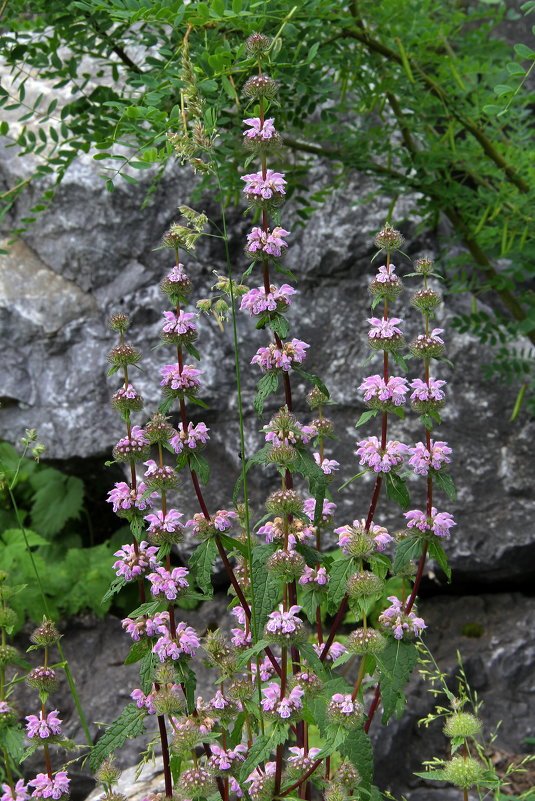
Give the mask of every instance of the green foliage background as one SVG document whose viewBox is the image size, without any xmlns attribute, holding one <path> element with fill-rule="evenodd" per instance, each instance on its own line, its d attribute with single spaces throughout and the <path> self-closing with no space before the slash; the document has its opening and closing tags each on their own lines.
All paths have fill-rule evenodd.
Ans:
<svg viewBox="0 0 535 801">
<path fill-rule="evenodd" d="M 156 167 L 156 183 L 173 152 L 166 133 L 182 129 L 185 77 L 181 60 L 186 36 L 198 90 L 204 101 L 208 128 L 215 122 L 220 136 L 217 147 L 227 203 L 238 203 L 241 191 L 239 176 L 243 169 L 242 118 L 255 112 L 243 102 L 242 87 L 251 67 L 244 50 L 244 38 L 256 29 L 276 38 L 271 51 L 271 73 L 280 83 L 279 105 L 271 110 L 283 132 L 289 191 L 303 220 L 336 188 L 357 172 L 373 176 L 377 193 L 395 200 L 406 192 L 417 193 L 417 226 L 428 231 L 447 219 L 451 233 L 441 258 L 448 291 L 473 293 L 472 311 L 454 321 L 460 331 L 471 331 L 496 347 L 496 359 L 487 371 L 519 382 L 528 399 L 534 388 L 534 350 L 527 342 L 535 342 L 535 295 L 532 288 L 534 175 L 529 117 L 533 98 L 524 81 L 535 57 L 527 43 L 508 44 L 501 39 L 499 24 L 534 14 L 535 2 L 525 2 L 517 12 L 502 0 L 308 0 L 216 0 L 185 3 L 174 0 L 36 0 L 30 3 L 14 0 L 4 9 L 2 51 L 13 78 L 0 88 L 0 106 L 19 111 L 23 129 L 13 134 L 5 120 L 0 128 L 20 157 L 37 156 L 34 177 L 50 176 L 42 197 L 14 233 L 21 233 L 52 200 L 55 187 L 78 152 L 94 150 L 110 192 L 117 181 L 135 182 L 138 171 Z M 27 76 L 37 74 L 68 94 L 69 101 L 24 101 Z M 306 184 L 307 168 L 319 157 L 331 163 L 332 183 L 311 194 Z M 4 215 L 27 184 L 9 190 L 2 198 Z M 492 313 L 478 308 L 478 297 L 491 306 Z"/>
</svg>

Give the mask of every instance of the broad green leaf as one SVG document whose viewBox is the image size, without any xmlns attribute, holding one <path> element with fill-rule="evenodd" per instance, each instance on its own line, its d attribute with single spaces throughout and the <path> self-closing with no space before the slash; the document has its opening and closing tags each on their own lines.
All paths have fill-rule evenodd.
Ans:
<svg viewBox="0 0 535 801">
<path fill-rule="evenodd" d="M 255 546 L 252 555 L 252 583 L 253 587 L 256 618 L 256 632 L 255 639 L 260 639 L 262 633 L 269 614 L 274 610 L 280 596 L 281 588 L 281 583 L 272 573 L 267 570 L 266 563 L 277 547 L 273 544 Z"/>
<path fill-rule="evenodd" d="M 421 554 L 422 546 L 421 540 L 417 537 L 409 537 L 397 543 L 393 567 L 394 574 L 399 574 L 410 561 L 419 559 Z"/>
<path fill-rule="evenodd" d="M 361 728 L 351 733 L 351 736 L 346 739 L 339 749 L 342 756 L 347 758 L 357 769 L 362 779 L 364 787 L 368 788 L 371 783 L 373 776 L 373 751 L 370 739 Z"/>
<path fill-rule="evenodd" d="M 25 733 L 21 726 L 17 724 L 17 725 L 7 727 L 0 730 L 0 748 L 5 749 L 13 761 L 17 766 L 22 759 L 24 753 Z"/>
<path fill-rule="evenodd" d="M 414 643 L 389 637 L 386 647 L 376 656 L 381 678 L 380 681 L 383 710 L 382 722 L 387 723 L 394 713 L 399 718 L 403 711 L 406 701 L 404 693 L 404 689 L 418 658 L 418 652 Z"/>
<path fill-rule="evenodd" d="M 451 569 L 449 565 L 447 556 L 441 544 L 436 540 L 431 540 L 429 543 L 428 553 L 429 557 L 435 559 L 445 574 L 449 582 L 451 582 Z"/>
<path fill-rule="evenodd" d="M 356 569 L 352 558 L 343 558 L 333 562 L 330 571 L 330 579 L 328 587 L 328 607 L 331 614 L 336 613 L 346 593 L 348 579 Z"/>
<path fill-rule="evenodd" d="M 253 402 L 253 406 L 258 415 L 262 417 L 263 408 L 267 397 L 277 391 L 279 383 L 279 377 L 277 372 L 273 371 L 270 371 L 263 375 L 258 383 L 257 392 Z"/>
<path fill-rule="evenodd" d="M 212 565 L 218 553 L 217 546 L 214 538 L 210 538 L 200 544 L 192 554 L 189 560 L 189 566 L 194 576 L 196 581 L 202 592 L 209 596 L 213 596 L 212 575 Z"/>
<path fill-rule="evenodd" d="M 89 759 L 89 764 L 92 771 L 96 771 L 105 758 L 122 747 L 127 739 L 135 737 L 143 733 L 145 719 L 148 711 L 144 708 L 140 709 L 134 704 L 128 704 L 117 719 L 111 724 L 93 747 Z"/>
<path fill-rule="evenodd" d="M 371 409 L 362 413 L 359 418 L 355 426 L 357 428 L 363 425 L 371 419 L 375 417 L 379 414 L 379 409 Z"/>
<path fill-rule="evenodd" d="M 405 510 L 409 509 L 410 503 L 410 496 L 404 480 L 396 473 L 391 471 L 385 474 L 387 498 L 396 502 Z"/>
<path fill-rule="evenodd" d="M 82 509 L 84 490 L 83 482 L 78 477 L 68 476 L 53 468 L 47 468 L 37 472 L 31 477 L 30 481 L 35 491 L 31 512 L 32 527 L 44 536 L 49 537 L 59 533 L 64 527 L 66 522 L 71 519 L 78 519 Z"/>
<path fill-rule="evenodd" d="M 456 501 L 458 499 L 454 482 L 451 476 L 441 470 L 437 471 L 433 470 L 432 474 L 435 485 L 445 492 L 452 501 Z"/>
<path fill-rule="evenodd" d="M 203 455 L 194 452 L 190 452 L 189 457 L 190 469 L 195 471 L 203 485 L 207 485 L 210 475 L 210 466 L 207 460 Z"/>
<path fill-rule="evenodd" d="M 125 665 L 133 664 L 141 660 L 146 655 L 148 650 L 150 650 L 150 644 L 146 638 L 138 641 L 133 642 L 131 646 L 128 654 L 124 662 Z"/>
<path fill-rule="evenodd" d="M 270 756 L 277 746 L 286 742 L 288 734 L 288 726 L 275 725 L 270 734 L 261 735 L 255 739 L 247 757 L 240 770 L 240 781 L 244 781 L 259 763 L 263 761 L 269 761 Z"/>
</svg>

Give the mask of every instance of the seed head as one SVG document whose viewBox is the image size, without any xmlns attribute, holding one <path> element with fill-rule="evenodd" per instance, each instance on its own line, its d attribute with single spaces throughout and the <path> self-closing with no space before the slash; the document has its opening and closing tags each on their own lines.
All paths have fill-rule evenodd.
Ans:
<svg viewBox="0 0 535 801">
<path fill-rule="evenodd" d="M 19 653 L 17 649 L 13 646 L 5 644 L 6 645 L 0 645 L 0 667 L 5 667 L 6 665 L 15 663 L 19 658 Z"/>
<path fill-rule="evenodd" d="M 155 413 L 150 421 L 144 427 L 146 437 L 148 438 L 151 444 L 161 443 L 162 444 L 166 443 L 177 433 L 164 415 L 160 413 Z"/>
<path fill-rule="evenodd" d="M 314 387 L 308 394 L 306 399 L 311 409 L 318 408 L 329 402 L 328 396 L 323 393 L 318 387 Z"/>
<path fill-rule="evenodd" d="M 267 98 L 273 98 L 276 94 L 278 90 L 278 85 L 276 81 L 266 75 L 253 76 L 246 81 L 243 88 L 243 92 L 246 96 L 254 99 Z"/>
<path fill-rule="evenodd" d="M 249 53 L 254 56 L 260 55 L 268 51 L 271 45 L 271 38 L 259 32 L 255 32 L 248 37 L 246 41 L 246 48 Z"/>
<path fill-rule="evenodd" d="M 302 576 L 306 565 L 304 558 L 298 552 L 291 550 L 277 550 L 269 559 L 267 563 L 267 570 L 280 579 L 284 582 L 288 583 Z"/>
<path fill-rule="evenodd" d="M 266 504 L 267 511 L 273 514 L 284 515 L 288 515 L 293 514 L 297 515 L 302 513 L 304 507 L 304 503 L 301 497 L 293 490 L 280 490 L 271 494 L 268 498 Z"/>
<path fill-rule="evenodd" d="M 429 275 L 433 270 L 433 263 L 430 259 L 426 258 L 422 258 L 416 261 L 415 267 L 415 271 L 420 274 L 425 275 Z"/>
<path fill-rule="evenodd" d="M 48 693 L 54 692 L 58 688 L 58 683 L 55 671 L 53 669 L 42 666 L 32 669 L 26 678 L 26 683 L 31 687 L 39 691 L 43 690 Z"/>
<path fill-rule="evenodd" d="M 470 788 L 484 777 L 485 769 L 483 765 L 475 759 L 470 757 L 465 758 L 460 755 L 456 756 L 444 766 L 444 771 L 446 780 L 459 787 L 466 788 Z"/>
<path fill-rule="evenodd" d="M 447 719 L 444 728 L 444 734 L 448 737 L 452 738 L 459 737 L 473 737 L 480 733 L 481 729 L 481 722 L 475 715 L 465 712 L 456 712 Z"/>
<path fill-rule="evenodd" d="M 438 293 L 431 289 L 421 289 L 415 293 L 411 299 L 411 304 L 425 314 L 432 312 L 441 302 L 441 298 Z"/>
<path fill-rule="evenodd" d="M 119 331 L 120 333 L 124 333 L 128 329 L 130 324 L 129 319 L 127 315 L 123 313 L 119 313 L 112 316 L 109 322 L 109 327 L 113 330 Z"/>
<path fill-rule="evenodd" d="M 117 782 L 121 774 L 121 770 L 115 765 L 113 755 L 103 761 L 100 767 L 95 774 L 96 779 L 104 785 L 111 785 Z"/>
<path fill-rule="evenodd" d="M 17 615 L 15 611 L 11 608 L 7 606 L 0 606 L 0 629 L 9 629 L 14 626 L 17 620 Z"/>
<path fill-rule="evenodd" d="M 404 238 L 400 232 L 394 229 L 388 222 L 381 231 L 375 236 L 374 241 L 375 246 L 379 249 L 382 250 L 392 251 L 400 248 L 404 242 Z"/>
<path fill-rule="evenodd" d="M 379 631 L 370 628 L 366 629 L 362 628 L 358 628 L 349 635 L 347 642 L 347 646 L 348 650 L 359 655 L 380 653 L 385 647 L 387 640 Z"/>
<path fill-rule="evenodd" d="M 347 592 L 350 598 L 370 598 L 382 593 L 385 582 L 371 571 L 362 571 L 354 574 L 349 578 L 347 585 Z"/>
<path fill-rule="evenodd" d="M 53 622 L 45 617 L 44 617 L 41 625 L 33 631 L 30 637 L 31 641 L 37 645 L 43 646 L 48 646 L 56 644 L 60 640 L 61 636 L 58 631 Z"/>
<path fill-rule="evenodd" d="M 122 367 L 138 363 L 141 359 L 141 355 L 137 349 L 126 343 L 119 345 L 112 349 L 108 355 L 108 360 L 115 366 Z"/>
</svg>

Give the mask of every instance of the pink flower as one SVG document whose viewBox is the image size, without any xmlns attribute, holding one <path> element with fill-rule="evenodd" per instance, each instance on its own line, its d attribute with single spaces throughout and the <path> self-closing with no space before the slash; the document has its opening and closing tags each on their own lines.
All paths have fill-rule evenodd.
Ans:
<svg viewBox="0 0 535 801">
<path fill-rule="evenodd" d="M 402 443 L 395 441 L 388 441 L 384 450 L 380 448 L 380 444 L 377 436 L 373 436 L 366 440 L 363 440 L 357 443 L 358 447 L 355 453 L 360 457 L 360 465 L 365 465 L 375 472 L 389 472 L 394 467 L 398 466 L 403 460 L 403 456 L 408 453 L 408 447 Z"/>
<path fill-rule="evenodd" d="M 261 702 L 262 707 L 265 712 L 273 712 L 282 719 L 287 719 L 291 717 L 293 713 L 302 708 L 302 703 L 301 699 L 304 694 L 303 689 L 298 685 L 292 689 L 288 696 L 280 699 L 281 687 L 276 683 L 272 681 L 269 685 L 261 690 L 265 697 Z"/>
<path fill-rule="evenodd" d="M 156 709 L 154 705 L 154 698 L 156 694 L 154 690 L 146 696 L 141 689 L 135 689 L 129 696 L 135 701 L 137 706 L 139 709 L 146 708 L 150 716 L 156 714 Z"/>
<path fill-rule="evenodd" d="M 428 383 L 420 379 L 414 379 L 410 385 L 413 390 L 413 392 L 410 397 L 411 401 L 442 401 L 446 395 L 441 389 L 447 382 L 430 377 Z"/>
<path fill-rule="evenodd" d="M 48 775 L 40 772 L 34 779 L 28 782 L 28 786 L 32 786 L 36 789 L 32 792 L 32 798 L 51 798 L 56 801 L 64 795 L 68 794 L 70 781 L 65 771 L 59 771 L 51 780 Z"/>
<path fill-rule="evenodd" d="M 43 716 L 42 710 L 39 714 L 39 716 L 33 715 L 26 716 L 27 723 L 26 730 L 27 737 L 31 739 L 36 738 L 46 739 L 52 736 L 61 734 L 61 725 L 62 721 L 58 717 L 58 710 L 54 710 Z"/>
<path fill-rule="evenodd" d="M 324 498 L 323 504 L 321 522 L 324 523 L 330 522 L 334 516 L 337 504 Z M 315 516 L 316 500 L 313 498 L 309 498 L 304 501 L 304 513 L 312 522 Z"/>
<path fill-rule="evenodd" d="M 2 789 L 4 792 L 0 798 L 0 801 L 27 801 L 30 797 L 23 779 L 19 779 L 15 784 L 14 793 L 8 784 L 2 784 Z"/>
<path fill-rule="evenodd" d="M 408 390 L 408 383 L 406 379 L 402 377 L 390 377 L 386 383 L 381 375 L 376 374 L 372 376 L 367 377 L 359 387 L 359 389 L 364 391 L 364 400 L 368 402 L 376 400 L 382 403 L 391 402 L 396 406 L 402 405 L 405 399 L 405 395 Z"/>
<path fill-rule="evenodd" d="M 274 194 L 281 196 L 285 194 L 285 190 L 286 182 L 282 173 L 275 172 L 268 168 L 264 179 L 262 172 L 253 173 L 241 177 L 241 180 L 245 181 L 244 193 L 253 198 L 258 196 L 266 200 L 272 198 Z"/>
<path fill-rule="evenodd" d="M 247 235 L 247 251 L 252 254 L 259 253 L 263 253 L 278 258 L 282 255 L 282 248 L 287 248 L 287 243 L 283 238 L 291 233 L 277 226 L 271 232 L 269 229 L 265 232 L 261 227 L 254 227 L 251 232 Z"/>
<path fill-rule="evenodd" d="M 418 442 L 415 447 L 408 449 L 411 456 L 408 463 L 416 474 L 423 475 L 428 475 L 430 468 L 438 470 L 446 464 L 452 462 L 448 455 L 453 452 L 444 441 L 435 442 L 430 439 L 431 451 L 428 450 L 424 443 Z"/>
<path fill-rule="evenodd" d="M 148 575 L 147 578 L 151 584 L 151 592 L 154 596 L 163 593 L 168 600 L 175 600 L 179 594 L 189 586 L 188 582 L 185 577 L 190 573 L 185 567 L 174 567 L 170 573 L 163 567 L 158 567 L 155 572 Z"/>
<path fill-rule="evenodd" d="M 276 133 L 273 123 L 274 123 L 274 118 L 265 119 L 262 124 L 261 118 L 249 118 L 244 120 L 244 124 L 251 126 L 248 130 L 244 131 L 243 136 L 251 140 L 258 140 L 260 141 L 273 138 Z"/>
<path fill-rule="evenodd" d="M 152 507 L 153 503 L 152 499 L 158 497 L 158 492 L 151 493 L 148 497 L 142 498 L 147 489 L 147 485 L 143 482 L 138 483 L 136 490 L 132 489 L 126 482 L 117 482 L 113 490 L 109 491 L 107 502 L 113 503 L 113 511 L 122 516 L 127 512 L 134 509 L 141 511 Z"/>
<path fill-rule="evenodd" d="M 170 311 L 164 311 L 163 314 L 166 321 L 163 327 L 163 332 L 167 333 L 186 334 L 196 332 L 196 326 L 193 321 L 198 317 L 195 313 L 187 312 L 181 310 L 177 313 Z"/>
<path fill-rule="evenodd" d="M 162 532 L 173 533 L 185 528 L 179 519 L 183 517 L 183 514 L 174 509 L 169 509 L 165 515 L 160 509 L 154 514 L 149 514 L 143 518 L 150 523 L 147 532 L 150 534 L 158 534 Z"/>
<path fill-rule="evenodd" d="M 390 339 L 402 334 L 402 332 L 397 326 L 397 324 L 403 321 L 399 318 L 386 318 L 388 319 L 372 317 L 367 320 L 372 326 L 368 334 L 370 339 Z"/>
<path fill-rule="evenodd" d="M 263 371 L 278 369 L 288 372 L 293 365 L 302 363 L 306 356 L 306 349 L 310 346 L 306 343 L 297 339 L 293 339 L 289 342 L 284 343 L 282 349 L 279 349 L 275 343 L 271 343 L 268 347 L 259 348 L 256 354 L 251 361 L 252 364 L 258 364 Z"/>
<path fill-rule="evenodd" d="M 382 551 L 393 539 L 388 533 L 386 528 L 372 522 L 367 530 L 366 526 L 366 522 L 363 517 L 361 520 L 354 520 L 352 525 L 345 525 L 334 530 L 334 533 L 339 535 L 339 545 L 345 555 L 353 555 L 361 557 L 376 550 Z"/>
<path fill-rule="evenodd" d="M 424 621 L 416 616 L 414 612 L 407 614 L 403 611 L 401 600 L 395 596 L 391 596 L 387 598 L 391 602 L 391 606 L 383 611 L 379 618 L 379 622 L 386 628 L 391 630 L 395 638 L 399 640 L 403 638 L 405 632 L 412 633 L 417 636 L 426 628 Z"/>
<path fill-rule="evenodd" d="M 332 474 L 339 469 L 340 463 L 335 460 L 330 460 L 325 457 L 322 461 L 319 453 L 314 453 L 313 456 L 316 463 L 320 467 L 324 474 L 328 475 Z"/>
<path fill-rule="evenodd" d="M 301 611 L 301 607 L 296 605 L 291 606 L 287 612 L 284 612 L 281 604 L 278 611 L 274 611 L 268 615 L 269 620 L 266 626 L 266 630 L 273 634 L 284 637 L 289 637 L 293 634 L 300 632 L 303 628 L 303 624 L 301 620 L 297 615 Z"/>
<path fill-rule="evenodd" d="M 175 453 L 179 454 L 183 451 L 184 447 L 194 450 L 199 446 L 206 444 L 209 439 L 208 428 L 204 422 L 200 422 L 194 426 L 192 422 L 189 422 L 185 432 L 182 421 L 178 426 L 177 430 L 177 434 L 170 439 L 170 444 Z"/>
<path fill-rule="evenodd" d="M 194 391 L 200 387 L 200 382 L 198 377 L 203 371 L 199 370 L 192 365 L 184 365 L 181 371 L 178 363 L 163 366 L 160 371 L 163 378 L 159 385 L 185 393 Z"/>
<path fill-rule="evenodd" d="M 142 576 L 149 570 L 154 570 L 158 564 L 156 557 L 158 552 L 158 548 L 154 546 L 149 546 L 146 541 L 139 542 L 137 554 L 133 545 L 126 544 L 113 555 L 121 558 L 114 563 L 113 567 L 118 577 L 122 577 L 128 582 L 133 580 Z"/>
<path fill-rule="evenodd" d="M 238 519 L 238 516 L 236 512 L 225 510 L 218 510 L 212 518 L 212 522 L 216 530 L 223 532 L 229 529 L 232 525 L 234 520 Z"/>
<path fill-rule="evenodd" d="M 232 750 L 225 750 L 217 745 L 211 744 L 210 747 L 212 755 L 208 761 L 209 766 L 217 770 L 227 771 L 231 769 L 235 763 L 243 762 L 248 748 L 244 745 L 236 745 Z"/>
<path fill-rule="evenodd" d="M 431 518 L 428 518 L 424 512 L 420 510 L 412 510 L 404 513 L 407 523 L 408 528 L 418 528 L 422 533 L 430 530 L 436 536 L 443 538 L 447 538 L 451 535 L 449 529 L 457 524 L 450 513 L 444 512 L 438 513 L 436 508 L 432 506 L 431 513 Z"/>
<path fill-rule="evenodd" d="M 264 287 L 254 288 L 242 296 L 240 310 L 248 310 L 251 315 L 257 315 L 266 312 L 279 311 L 283 311 L 291 304 L 291 296 L 297 293 L 289 284 L 284 284 L 279 288 L 273 285 L 270 286 L 270 292 L 267 294 Z"/>
<path fill-rule="evenodd" d="M 299 584 L 304 585 L 313 583 L 319 587 L 324 587 L 328 583 L 330 578 L 324 567 L 313 569 L 306 565 L 304 574 L 299 579 Z"/>
<path fill-rule="evenodd" d="M 340 643 L 333 641 L 331 644 L 327 653 L 327 659 L 333 662 L 335 662 L 339 657 L 347 652 L 347 649 Z M 324 644 L 317 643 L 312 645 L 318 656 L 321 656 L 324 648 Z"/>
<path fill-rule="evenodd" d="M 389 283 L 393 280 L 397 279 L 397 276 L 394 275 L 396 269 L 395 265 L 391 264 L 388 267 L 385 265 L 380 266 L 377 274 L 376 275 L 375 280 L 381 283 Z"/>
</svg>

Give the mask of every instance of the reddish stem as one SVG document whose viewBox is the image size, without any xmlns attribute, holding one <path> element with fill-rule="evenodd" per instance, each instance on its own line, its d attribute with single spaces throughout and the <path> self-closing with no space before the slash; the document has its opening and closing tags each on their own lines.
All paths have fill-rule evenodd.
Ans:
<svg viewBox="0 0 535 801">
<path fill-rule="evenodd" d="M 164 771 L 165 793 L 166 797 L 171 798 L 172 796 L 172 780 L 170 768 L 170 760 L 167 733 L 164 716 L 160 715 L 158 718 L 158 722 L 162 751 L 163 767 Z"/>
<path fill-rule="evenodd" d="M 364 729 L 365 733 L 368 733 L 370 726 L 377 708 L 379 704 L 381 694 L 380 690 L 380 686 L 378 683 L 375 690 L 375 694 L 368 713 L 367 719 L 364 725 Z"/>
</svg>

